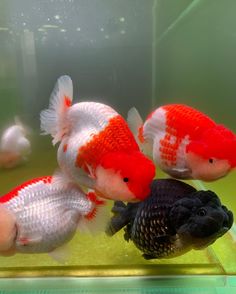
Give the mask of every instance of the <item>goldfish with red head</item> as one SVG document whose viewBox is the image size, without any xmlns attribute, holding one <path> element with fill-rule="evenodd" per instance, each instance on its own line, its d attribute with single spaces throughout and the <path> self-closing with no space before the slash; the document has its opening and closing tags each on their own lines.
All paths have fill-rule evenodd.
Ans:
<svg viewBox="0 0 236 294">
<path fill-rule="evenodd" d="M 144 123 L 136 109 L 134 108 L 129 111 L 128 117 L 128 121 L 139 143 L 147 153 L 151 152 L 154 162 L 165 172 L 174 177 L 182 179 L 197 179 L 205 181 L 214 181 L 228 174 L 230 170 L 236 167 L 236 135 L 231 131 L 222 125 L 216 123 L 206 115 L 199 111 L 186 105 L 178 104 L 170 104 L 158 108 L 149 115 Z"/>
<path fill-rule="evenodd" d="M 125 120 L 113 109 L 105 104 L 94 102 L 80 102 L 72 105 L 73 91 L 73 86 L 70 77 L 66 76 L 62 76 L 58 80 L 50 98 L 50 103 L 49 108 L 41 112 L 41 128 L 45 134 L 51 134 L 53 138 L 53 144 L 60 142 L 57 155 L 58 163 L 63 173 L 70 178 L 73 182 L 91 189 L 95 190 L 96 194 L 104 198 L 118 200 L 133 202 L 142 200 L 147 197 L 150 191 L 150 185 L 155 175 L 155 167 L 152 161 L 142 154 L 136 141 Z"/>
</svg>

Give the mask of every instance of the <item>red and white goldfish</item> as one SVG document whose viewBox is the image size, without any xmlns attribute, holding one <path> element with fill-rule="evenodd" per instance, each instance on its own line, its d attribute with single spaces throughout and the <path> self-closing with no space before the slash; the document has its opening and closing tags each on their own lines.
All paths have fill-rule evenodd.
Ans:
<svg viewBox="0 0 236 294">
<path fill-rule="evenodd" d="M 62 171 L 71 179 L 78 184 L 95 190 L 98 195 L 104 198 L 117 200 L 130 201 L 138 201 L 147 197 L 150 191 L 150 185 L 155 174 L 155 167 L 151 160 L 150 160 L 142 154 L 126 122 L 115 110 L 108 106 L 100 103 L 92 102 L 82 102 L 72 105 L 73 87 L 70 77 L 66 76 L 62 76 L 58 80 L 50 98 L 50 104 L 48 109 L 41 112 L 41 128 L 45 134 L 51 134 L 53 138 L 53 144 L 60 142 L 57 156 L 59 165 Z"/>
<path fill-rule="evenodd" d="M 199 111 L 185 105 L 177 104 L 170 104 L 158 108 L 149 115 L 144 123 L 135 108 L 131 109 L 128 115 L 128 122 L 136 137 L 140 145 L 147 149 L 147 153 L 151 151 L 154 162 L 164 171 L 173 177 L 185 179 L 197 179 L 205 181 L 213 181 L 228 174 L 231 169 L 236 167 L 236 135 L 231 131 L 222 125 L 217 124 L 207 116 Z"/>
<path fill-rule="evenodd" d="M 71 183 L 63 183 L 50 176 L 45 176 L 28 181 L 15 188 L 10 192 L 0 197 L 0 255 L 8 256 L 17 253 L 52 253 L 72 239 L 77 230 L 78 226 L 81 222 L 91 222 L 95 217 L 99 205 L 103 205 L 104 201 L 97 201 L 92 192 L 85 194 L 78 186 Z"/>
<path fill-rule="evenodd" d="M 31 144 L 27 136 L 28 131 L 26 127 L 22 125 L 20 121 L 18 119 L 14 119 L 16 120 L 15 124 L 11 126 L 4 131 L 0 140 L 0 168 L 12 168 L 18 165 L 27 160 L 27 158 L 31 151 Z"/>
</svg>

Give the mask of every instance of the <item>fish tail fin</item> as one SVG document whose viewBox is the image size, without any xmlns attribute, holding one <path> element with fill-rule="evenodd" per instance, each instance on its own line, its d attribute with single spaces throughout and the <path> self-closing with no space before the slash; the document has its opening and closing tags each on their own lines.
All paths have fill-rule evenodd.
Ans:
<svg viewBox="0 0 236 294">
<path fill-rule="evenodd" d="M 73 95 L 73 86 L 71 78 L 65 75 L 58 79 L 50 97 L 49 108 L 41 111 L 40 116 L 42 134 L 50 134 L 53 138 L 53 143 L 54 145 L 58 142 L 62 140 L 62 138 L 68 131 L 69 126 L 67 119 L 67 112 L 72 103 Z"/>
<path fill-rule="evenodd" d="M 111 211 L 115 214 L 114 215 L 110 220 L 106 228 L 106 233 L 108 236 L 112 236 L 128 224 L 131 218 L 130 214 L 128 213 L 127 206 L 121 201 L 115 201 L 114 206 L 113 206 Z"/>
<path fill-rule="evenodd" d="M 56 185 L 57 186 L 58 186 L 62 189 L 67 188 L 70 183 L 71 185 L 72 181 L 72 180 L 58 168 L 54 171 L 54 172 L 52 176 L 52 183 Z"/>
<path fill-rule="evenodd" d="M 63 265 L 64 264 L 68 261 L 71 255 L 71 250 L 68 244 L 66 244 L 59 247 L 48 253 L 49 256 L 54 260 L 58 262 L 58 263 Z"/>
<path fill-rule="evenodd" d="M 92 234 L 101 233 L 99 232 L 104 232 L 110 217 L 109 215 L 109 211 L 106 205 L 106 201 L 97 198 L 96 193 L 91 190 L 89 190 L 87 194 L 87 198 L 93 203 L 93 209 L 79 221 L 78 228 L 79 232 L 88 232 Z"/>
</svg>

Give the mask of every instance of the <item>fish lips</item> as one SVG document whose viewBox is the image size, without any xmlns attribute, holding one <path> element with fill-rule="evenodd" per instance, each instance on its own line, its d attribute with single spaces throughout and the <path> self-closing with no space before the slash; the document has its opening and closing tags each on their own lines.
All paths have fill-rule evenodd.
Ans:
<svg viewBox="0 0 236 294">
<path fill-rule="evenodd" d="M 204 238 L 195 238 L 193 241 L 193 249 L 200 250 L 205 248 L 212 244 L 219 238 L 225 234 L 230 228 L 228 227 L 223 227 L 217 232 L 213 234 L 208 237 Z"/>
</svg>

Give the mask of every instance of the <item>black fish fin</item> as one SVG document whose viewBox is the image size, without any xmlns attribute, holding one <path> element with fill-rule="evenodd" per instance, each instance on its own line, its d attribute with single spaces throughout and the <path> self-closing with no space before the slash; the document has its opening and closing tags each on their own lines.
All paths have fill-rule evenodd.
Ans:
<svg viewBox="0 0 236 294">
<path fill-rule="evenodd" d="M 111 212 L 113 212 L 115 214 L 119 214 L 123 212 L 126 208 L 127 207 L 124 202 L 120 201 L 115 201 L 113 206 L 111 210 Z"/>
<path fill-rule="evenodd" d="M 110 220 L 107 226 L 106 230 L 106 234 L 110 236 L 112 236 L 117 232 L 120 230 L 129 223 L 130 219 L 130 215 L 129 210 L 125 204 L 121 201 L 115 201 L 111 211 L 115 214 Z"/>
<path fill-rule="evenodd" d="M 123 230 L 125 231 L 124 236 L 124 238 L 128 243 L 131 238 L 131 234 L 132 226 L 129 222 L 129 224 L 127 224 L 126 228 Z"/>
<path fill-rule="evenodd" d="M 150 254 L 143 254 L 141 255 L 145 258 L 143 259 L 149 260 L 158 258 L 154 255 Z"/>
</svg>

